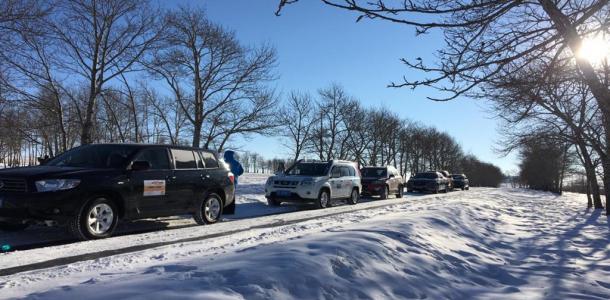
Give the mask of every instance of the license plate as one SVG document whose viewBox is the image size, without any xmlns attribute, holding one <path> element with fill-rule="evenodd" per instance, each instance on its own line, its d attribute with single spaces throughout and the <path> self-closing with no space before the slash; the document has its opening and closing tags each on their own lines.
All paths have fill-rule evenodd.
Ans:
<svg viewBox="0 0 610 300">
<path fill-rule="evenodd" d="M 275 193 L 279 196 L 290 196 L 291 194 L 291 192 L 289 191 L 278 191 Z"/>
</svg>

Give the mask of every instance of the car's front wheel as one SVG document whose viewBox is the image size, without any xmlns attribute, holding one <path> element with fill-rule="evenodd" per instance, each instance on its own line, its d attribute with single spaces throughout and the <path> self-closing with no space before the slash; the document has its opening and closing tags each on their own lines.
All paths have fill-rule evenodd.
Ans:
<svg viewBox="0 0 610 300">
<path fill-rule="evenodd" d="M 317 199 L 316 204 L 317 208 L 321 208 L 322 209 L 328 207 L 330 203 L 330 196 L 329 192 L 325 189 L 321 191 L 320 191 L 319 195 Z"/>
<path fill-rule="evenodd" d="M 349 199 L 349 204 L 350 204 L 354 205 L 358 203 L 359 199 L 359 195 L 358 190 L 354 188 L 352 191 L 351 195 Z"/>
<path fill-rule="evenodd" d="M 68 229 L 72 235 L 81 240 L 85 240 L 106 238 L 112 236 L 113 233 L 118 223 L 118 211 L 116 206 L 113 201 L 105 197 L 98 197 L 89 202 L 82 207 L 79 213 L 68 222 Z"/>
<path fill-rule="evenodd" d="M 194 215 L 194 218 L 197 223 L 201 225 L 217 223 L 220 219 L 222 215 L 223 209 L 223 202 L 221 198 L 218 194 L 214 193 L 209 193 L 203 200 L 199 200 L 197 204 L 197 209 Z"/>
<path fill-rule="evenodd" d="M 0 222 L 0 230 L 10 232 L 21 231 L 25 229 L 30 225 L 26 223 L 14 223 L 4 222 Z"/>
</svg>

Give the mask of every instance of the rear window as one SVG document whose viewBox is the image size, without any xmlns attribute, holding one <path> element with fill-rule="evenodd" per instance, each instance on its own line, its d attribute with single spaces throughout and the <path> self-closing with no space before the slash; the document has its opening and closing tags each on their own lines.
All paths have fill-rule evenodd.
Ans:
<svg viewBox="0 0 610 300">
<path fill-rule="evenodd" d="M 426 172 L 424 173 L 420 173 L 416 174 L 414 178 L 429 179 L 434 179 L 438 178 L 439 175 L 436 173 L 430 172 Z"/>
<path fill-rule="evenodd" d="M 218 162 L 213 154 L 209 152 L 206 152 L 202 151 L 200 153 L 205 165 L 205 168 L 218 168 L 219 166 Z"/>
<path fill-rule="evenodd" d="M 362 171 L 362 176 L 365 177 L 387 177 L 387 169 L 385 168 L 364 168 L 360 171 Z"/>
<path fill-rule="evenodd" d="M 172 149 L 171 151 L 175 161 L 176 169 L 196 169 L 197 165 L 193 151 L 186 150 Z"/>
<path fill-rule="evenodd" d="M 341 173 L 341 177 L 346 177 L 350 176 L 350 172 L 348 167 L 341 167 L 340 171 Z"/>
</svg>

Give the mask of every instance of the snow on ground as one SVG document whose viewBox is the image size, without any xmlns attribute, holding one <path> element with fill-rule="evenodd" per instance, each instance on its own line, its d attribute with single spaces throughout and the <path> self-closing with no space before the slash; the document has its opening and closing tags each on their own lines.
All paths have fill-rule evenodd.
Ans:
<svg viewBox="0 0 610 300">
<path fill-rule="evenodd" d="M 608 243 L 610 228 L 607 217 L 596 211 L 584 210 L 586 199 L 580 195 L 569 194 L 564 196 L 514 189 L 480 189 L 443 195 L 407 196 L 405 200 L 393 199 L 321 210 L 312 210 L 227 222 L 210 226 L 197 227 L 132 236 L 130 240 L 168 239 L 167 235 L 187 236 L 253 224 L 295 219 L 299 217 L 321 215 L 313 220 L 270 228 L 254 228 L 245 232 L 198 242 L 184 243 L 42 270 L 0 277 L 0 298 L 25 297 L 51 299 L 105 299 L 109 298 L 160 299 L 182 298 L 210 299 L 369 298 L 374 299 L 397 298 L 442 299 L 446 298 L 527 299 L 610 299 L 610 247 Z M 15 261 L 28 261 L 42 255 L 41 250 L 52 253 L 65 252 L 86 248 L 104 247 L 110 241 L 121 245 L 127 243 L 127 236 L 112 239 L 18 252 L 0 255 L 0 267 Z M 256 179 L 251 179 L 252 201 L 263 201 L 256 193 Z M 394 201 L 394 205 L 379 208 L 374 205 Z M 349 212 L 358 207 L 370 209 Z M 345 211 L 338 215 L 327 214 Z"/>
</svg>

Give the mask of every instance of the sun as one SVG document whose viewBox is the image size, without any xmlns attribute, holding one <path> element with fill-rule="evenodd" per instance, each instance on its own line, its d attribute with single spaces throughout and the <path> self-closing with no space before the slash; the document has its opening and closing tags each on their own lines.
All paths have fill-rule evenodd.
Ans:
<svg viewBox="0 0 610 300">
<path fill-rule="evenodd" d="M 599 64 L 605 61 L 610 62 L 610 37 L 605 37 L 601 35 L 596 35 L 598 36 L 583 39 L 581 46 L 576 56 L 580 59 L 585 59 L 594 64 Z"/>
</svg>

